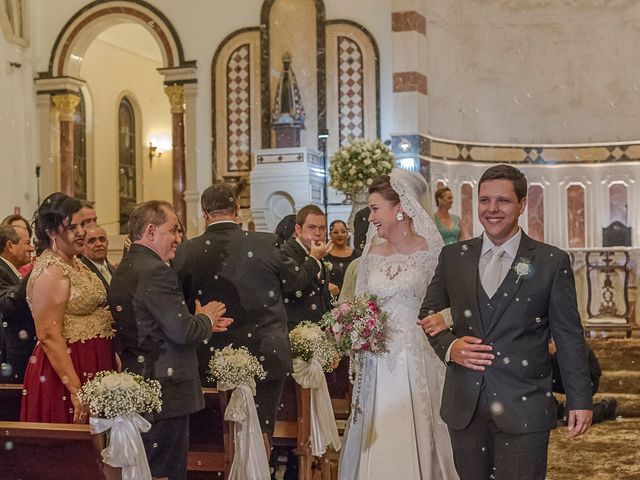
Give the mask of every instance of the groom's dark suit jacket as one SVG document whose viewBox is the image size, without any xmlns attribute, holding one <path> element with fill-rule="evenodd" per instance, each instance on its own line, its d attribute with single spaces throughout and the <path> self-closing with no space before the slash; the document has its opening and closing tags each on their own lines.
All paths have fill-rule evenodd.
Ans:
<svg viewBox="0 0 640 480">
<path fill-rule="evenodd" d="M 478 266 L 482 245 L 482 237 L 444 247 L 421 309 L 420 318 L 451 306 L 453 327 L 429 339 L 437 355 L 444 360 L 446 352 L 453 341 L 464 336 L 474 336 L 493 346 L 494 361 L 484 372 L 475 371 L 452 362 L 448 363 L 440 416 L 454 430 L 464 429 L 470 422 L 481 394 L 487 395 L 495 423 L 504 432 L 514 434 L 546 431 L 556 427 L 556 411 L 552 394 L 552 374 L 548 344 L 551 334 L 556 342 L 560 367 L 566 390 L 568 410 L 592 408 L 590 380 L 586 346 L 577 307 L 573 274 L 567 253 L 555 247 L 533 240 L 523 233 L 514 263 L 494 296 L 491 309 L 478 299 L 486 298 L 479 279 Z M 520 263 L 530 263 L 528 276 L 518 276 L 514 266 Z"/>
<path fill-rule="evenodd" d="M 273 234 L 242 231 L 239 226 L 231 222 L 211 224 L 203 234 L 188 241 L 181 245 L 173 262 L 173 266 L 179 278 L 189 310 L 193 311 L 196 298 L 203 304 L 215 300 L 223 302 L 227 308 L 225 316 L 234 320 L 226 332 L 213 334 L 207 345 L 201 345 L 198 350 L 200 374 L 204 381 L 207 377 L 207 367 L 211 354 L 210 347 L 221 348 L 233 343 L 234 347 L 246 346 L 250 352 L 260 359 L 267 373 L 267 380 L 283 378 L 292 368 L 285 309 L 283 298 L 284 293 L 302 288 L 317 275 L 320 266 L 310 257 L 299 266 L 284 256 L 274 245 L 276 238 Z"/>
<path fill-rule="evenodd" d="M 154 419 L 164 419 L 183 416 L 196 412 L 204 407 L 204 399 L 197 372 L 196 345 L 209 338 L 211 331 L 211 322 L 205 314 L 191 315 L 187 308 L 175 273 L 152 249 L 134 243 L 115 271 L 108 293 L 108 300 L 116 326 L 115 344 L 124 368 L 145 377 L 158 380 L 162 388 L 162 412 L 154 415 Z"/>
</svg>

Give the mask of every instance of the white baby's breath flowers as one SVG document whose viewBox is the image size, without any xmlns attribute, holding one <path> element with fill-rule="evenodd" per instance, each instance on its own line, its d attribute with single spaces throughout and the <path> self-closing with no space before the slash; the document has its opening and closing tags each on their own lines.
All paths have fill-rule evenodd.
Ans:
<svg viewBox="0 0 640 480">
<path fill-rule="evenodd" d="M 266 373 L 263 367 L 255 356 L 250 353 L 246 347 L 234 348 L 230 345 L 220 350 L 215 350 L 213 355 L 209 362 L 209 366 L 212 379 L 220 383 L 234 385 L 249 384 L 253 382 L 255 378 L 262 379 L 266 378 Z"/>
<path fill-rule="evenodd" d="M 88 406 L 92 417 L 111 418 L 136 413 L 147 413 L 160 412 L 162 407 L 161 392 L 161 386 L 158 381 L 145 378 L 139 375 L 127 372 L 103 371 L 96 373 L 94 378 L 85 383 L 77 394 L 79 401 Z"/>
<path fill-rule="evenodd" d="M 319 325 L 309 321 L 304 321 L 297 325 L 289 334 L 289 338 L 291 345 L 293 356 L 309 363 L 313 357 L 318 360 L 324 371 L 328 372 L 332 371 L 335 363 L 339 357 L 334 343 L 330 341 Z"/>
</svg>

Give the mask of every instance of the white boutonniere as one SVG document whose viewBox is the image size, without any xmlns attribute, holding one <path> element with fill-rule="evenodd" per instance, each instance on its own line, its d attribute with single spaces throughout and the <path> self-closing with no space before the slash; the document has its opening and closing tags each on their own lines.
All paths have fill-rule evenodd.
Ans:
<svg viewBox="0 0 640 480">
<path fill-rule="evenodd" d="M 518 283 L 523 277 L 527 277 L 531 274 L 532 270 L 531 264 L 528 259 L 520 258 L 516 264 L 512 267 L 517 275 L 516 283 Z"/>
<path fill-rule="evenodd" d="M 327 271 L 332 271 L 333 267 L 333 263 L 329 261 L 323 260 L 323 262 L 324 266 Z"/>
</svg>

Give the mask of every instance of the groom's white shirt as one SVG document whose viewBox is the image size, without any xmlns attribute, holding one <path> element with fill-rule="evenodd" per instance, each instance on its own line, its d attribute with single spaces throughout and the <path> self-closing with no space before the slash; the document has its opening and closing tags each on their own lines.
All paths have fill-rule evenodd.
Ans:
<svg viewBox="0 0 640 480">
<path fill-rule="evenodd" d="M 517 254 L 522 235 L 522 231 L 519 227 L 517 233 L 500 246 L 504 252 L 501 258 L 502 265 L 500 277 L 498 285 L 500 285 L 506 277 L 513 262 Z M 488 264 L 493 254 L 491 250 L 497 246 L 483 233 L 483 240 L 480 257 L 478 262 L 479 276 L 482 279 Z M 449 346 L 445 356 L 445 361 L 449 363 L 451 350 L 456 340 Z"/>
</svg>

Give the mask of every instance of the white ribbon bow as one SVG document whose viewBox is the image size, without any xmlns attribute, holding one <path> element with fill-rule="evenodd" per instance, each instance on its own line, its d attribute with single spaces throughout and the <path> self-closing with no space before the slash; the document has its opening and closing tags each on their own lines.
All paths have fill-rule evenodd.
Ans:
<svg viewBox="0 0 640 480">
<path fill-rule="evenodd" d="M 234 422 L 234 433 L 235 455 L 229 473 L 228 480 L 270 480 L 270 473 L 262 433 L 254 401 L 255 389 L 255 380 L 250 382 L 237 385 L 218 383 L 217 387 L 219 391 L 233 390 L 224 415 L 225 420 Z"/>
<path fill-rule="evenodd" d="M 301 387 L 311 389 L 311 407 L 310 412 L 311 420 L 311 450 L 313 456 L 322 456 L 326 451 L 326 446 L 331 444 L 336 451 L 340 450 L 341 446 L 332 405 L 324 372 L 318 359 L 312 358 L 310 363 L 298 358 L 293 358 L 293 364 L 294 372 L 292 376 Z"/>
<path fill-rule="evenodd" d="M 109 444 L 101 453 L 104 463 L 117 468 L 122 468 L 122 480 L 151 480 L 151 474 L 140 432 L 148 432 L 152 425 L 136 412 L 132 414 L 123 415 L 110 419 L 90 417 L 90 430 L 92 434 L 98 434 L 111 429 Z"/>
</svg>

